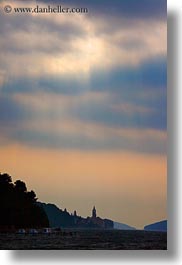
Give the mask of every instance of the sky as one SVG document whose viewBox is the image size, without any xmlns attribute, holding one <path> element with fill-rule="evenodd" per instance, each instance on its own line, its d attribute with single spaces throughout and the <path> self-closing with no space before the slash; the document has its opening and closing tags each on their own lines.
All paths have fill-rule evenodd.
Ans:
<svg viewBox="0 0 182 265">
<path fill-rule="evenodd" d="M 166 0 L 119 0 L 107 1 L 71 0 L 63 1 L 53 0 L 51 6 L 60 4 L 64 7 L 81 7 L 88 8 L 89 13 L 83 14 L 34 13 L 18 14 L 1 12 L 0 21 L 0 148 L 0 171 L 9 173 L 15 180 L 20 179 L 26 182 L 28 189 L 33 189 L 40 201 L 54 203 L 61 208 L 72 212 L 76 209 L 79 214 L 85 217 L 91 215 L 91 209 L 95 204 L 99 216 L 140 228 L 147 224 L 167 218 L 167 157 L 166 153 L 167 131 L 167 32 Z M 8 1 L 12 7 L 46 7 L 50 1 Z M 0 6 L 2 11 L 7 1 L 1 1 Z"/>
</svg>

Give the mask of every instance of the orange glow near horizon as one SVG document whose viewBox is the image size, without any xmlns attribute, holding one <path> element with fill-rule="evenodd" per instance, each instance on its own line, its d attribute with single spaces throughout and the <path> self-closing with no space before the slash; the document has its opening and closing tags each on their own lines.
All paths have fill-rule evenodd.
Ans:
<svg viewBox="0 0 182 265">
<path fill-rule="evenodd" d="M 0 155 L 1 165 L 3 165 L 2 172 L 7 172 L 12 176 L 13 180 L 20 179 L 26 182 L 28 190 L 33 189 L 36 193 L 40 201 L 55 203 L 60 208 L 66 208 L 72 212 L 75 208 L 81 216 L 85 216 L 90 215 L 90 210 L 94 203 L 100 216 L 110 218 L 116 221 L 125 223 L 140 228 L 149 223 L 166 218 L 166 189 L 167 181 L 166 162 L 166 157 L 161 155 L 156 155 L 140 154 L 131 152 L 111 151 L 100 152 L 69 150 L 69 151 L 49 149 L 42 149 L 30 148 L 17 145 L 12 145 L 0 149 Z"/>
</svg>

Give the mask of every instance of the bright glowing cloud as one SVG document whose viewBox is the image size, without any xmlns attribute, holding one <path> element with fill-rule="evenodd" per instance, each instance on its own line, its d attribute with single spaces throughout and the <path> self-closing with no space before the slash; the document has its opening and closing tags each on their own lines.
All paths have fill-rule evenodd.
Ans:
<svg viewBox="0 0 182 265">
<path fill-rule="evenodd" d="M 25 15 L 21 14 L 12 14 L 11 18 L 4 14 L 1 19 L 8 30 L 2 32 L 3 35 L 0 46 L 1 50 L 1 68 L 5 71 L 8 78 L 14 77 L 29 76 L 34 77 L 48 75 L 76 75 L 80 73 L 89 77 L 89 74 L 92 69 L 109 68 L 127 65 L 137 65 L 154 56 L 164 56 L 166 53 L 166 23 L 162 21 L 151 20 L 147 22 L 138 20 L 129 23 L 130 27 L 126 26 L 128 22 L 123 21 L 126 27 L 117 28 L 113 31 L 109 31 L 102 34 L 97 29 L 101 26 L 107 28 L 108 23 L 103 19 L 96 19 L 96 22 L 87 15 L 79 14 L 54 14 L 54 17 L 50 14 L 36 14 L 28 13 Z M 12 6 L 20 6 L 22 3 L 18 1 L 12 1 Z M 21 23 L 20 30 L 16 27 Z M 24 5 L 30 6 L 30 2 Z M 44 6 L 46 5 L 40 2 L 40 5 Z M 29 23 L 24 23 L 28 20 Z M 120 22 L 122 25 L 122 18 Z"/>
</svg>

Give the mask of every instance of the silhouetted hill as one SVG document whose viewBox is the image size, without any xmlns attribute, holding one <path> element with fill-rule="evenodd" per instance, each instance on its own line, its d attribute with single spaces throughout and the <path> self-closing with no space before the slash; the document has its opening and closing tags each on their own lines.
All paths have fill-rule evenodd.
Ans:
<svg viewBox="0 0 182 265">
<path fill-rule="evenodd" d="M 136 230 L 136 228 L 130 226 L 122 223 L 116 222 L 114 222 L 114 229 L 123 230 Z"/>
<path fill-rule="evenodd" d="M 66 211 L 64 211 L 58 208 L 56 205 L 48 203 L 48 204 L 39 202 L 39 205 L 41 205 L 46 213 L 49 220 L 50 226 L 53 227 L 70 227 L 74 226 L 74 220 L 73 216 L 72 216 Z"/>
<path fill-rule="evenodd" d="M 149 231 L 167 231 L 167 220 L 163 220 L 163 221 L 158 222 L 148 225 L 147 224 L 144 228 L 144 230 Z"/>
<path fill-rule="evenodd" d="M 47 215 L 51 227 L 65 227 L 70 228 L 68 227 L 83 228 L 95 228 L 112 229 L 113 227 L 113 221 L 108 219 L 103 219 L 99 217 L 94 217 L 96 218 L 91 217 L 83 218 L 83 217 L 71 214 L 65 210 L 59 209 L 56 205 L 48 203 L 49 204 L 39 202 L 39 205 L 43 208 Z"/>
</svg>

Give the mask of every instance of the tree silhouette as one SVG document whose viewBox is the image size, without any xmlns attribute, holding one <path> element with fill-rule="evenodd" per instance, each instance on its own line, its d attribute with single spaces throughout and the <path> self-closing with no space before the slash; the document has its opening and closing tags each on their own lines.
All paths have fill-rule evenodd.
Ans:
<svg viewBox="0 0 182 265">
<path fill-rule="evenodd" d="M 27 192 L 27 197 L 30 201 L 35 202 L 37 201 L 36 195 L 34 191 L 31 190 L 30 192 Z"/>
<path fill-rule="evenodd" d="M 35 192 L 31 190 L 30 193 L 27 189 L 26 185 L 23 181 L 19 180 L 15 181 L 15 183 L 12 183 L 12 179 L 10 175 L 6 174 L 0 174 L 0 217 L 1 215 L 0 222 L 0 228 L 5 227 L 13 227 L 18 228 L 45 227 L 49 227 L 49 222 L 44 210 L 36 202 L 37 198 Z"/>
<path fill-rule="evenodd" d="M 14 183 L 15 185 L 15 189 L 20 192 L 26 192 L 27 190 L 26 185 L 23 181 L 19 180 L 18 180 Z"/>
<path fill-rule="evenodd" d="M 7 185 L 11 183 L 12 183 L 12 179 L 11 176 L 6 173 L 2 174 L 0 172 L 0 185 Z"/>
</svg>

